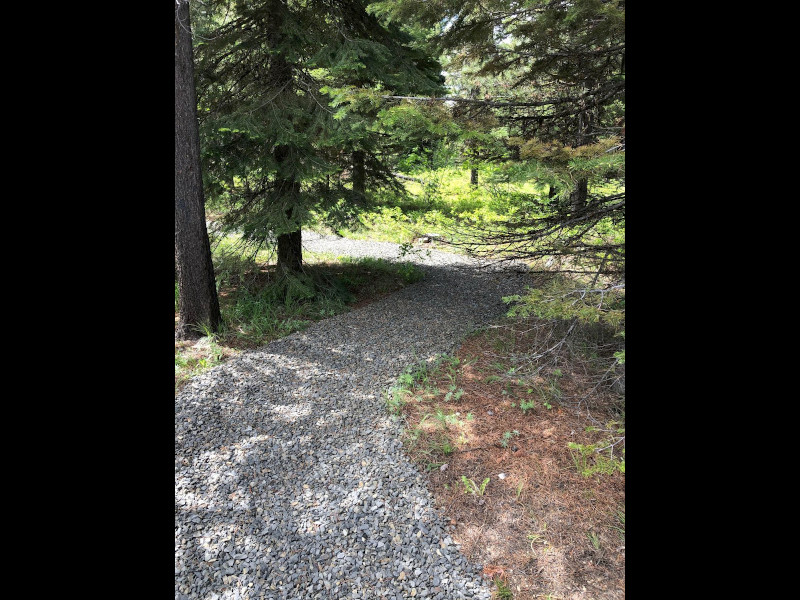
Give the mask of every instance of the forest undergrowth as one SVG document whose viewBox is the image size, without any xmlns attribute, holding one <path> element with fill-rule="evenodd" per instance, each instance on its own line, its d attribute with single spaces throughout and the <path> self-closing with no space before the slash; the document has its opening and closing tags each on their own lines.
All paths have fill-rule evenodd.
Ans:
<svg viewBox="0 0 800 600">
<path fill-rule="evenodd" d="M 235 253 L 225 252 L 224 248 L 215 252 L 214 258 L 219 300 L 223 324 L 218 332 L 200 331 L 198 339 L 175 341 L 175 393 L 179 391 L 189 379 L 236 356 L 243 351 L 259 347 L 273 340 L 304 329 L 312 323 L 359 307 L 383 297 L 421 279 L 424 272 L 410 262 L 391 262 L 383 259 L 339 257 L 325 254 L 306 253 L 303 278 L 297 282 L 295 297 L 277 297 L 274 292 L 275 266 L 266 256 L 244 259 Z M 178 294 L 176 286 L 175 307 L 176 327 L 178 320 Z"/>
<path fill-rule="evenodd" d="M 405 422 L 404 448 L 423 473 L 444 519 L 456 528 L 453 535 L 467 557 L 483 566 L 483 576 L 493 582 L 495 599 L 614 600 L 625 598 L 625 396 L 619 393 L 620 365 L 613 356 L 619 340 L 601 326 L 573 327 L 565 344 L 545 361 L 530 361 L 544 346 L 569 329 L 569 323 L 520 318 L 503 320 L 467 338 L 457 351 L 430 364 L 413 365 L 407 369 L 387 398 L 390 409 Z"/>
</svg>

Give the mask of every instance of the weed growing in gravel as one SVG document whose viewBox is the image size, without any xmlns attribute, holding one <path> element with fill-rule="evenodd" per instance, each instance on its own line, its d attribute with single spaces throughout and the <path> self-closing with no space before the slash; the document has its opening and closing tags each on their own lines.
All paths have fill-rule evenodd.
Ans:
<svg viewBox="0 0 800 600">
<path fill-rule="evenodd" d="M 393 387 L 386 391 L 385 395 L 385 399 L 388 411 L 393 415 L 397 416 L 402 412 L 402 408 L 406 401 L 406 391 L 400 387 Z"/>
<path fill-rule="evenodd" d="M 397 384 L 388 390 L 386 399 L 389 412 L 395 415 L 399 415 L 409 396 L 415 391 L 422 389 L 427 382 L 430 376 L 431 369 L 424 361 L 419 361 L 415 365 L 407 366 L 397 378 Z"/>
</svg>

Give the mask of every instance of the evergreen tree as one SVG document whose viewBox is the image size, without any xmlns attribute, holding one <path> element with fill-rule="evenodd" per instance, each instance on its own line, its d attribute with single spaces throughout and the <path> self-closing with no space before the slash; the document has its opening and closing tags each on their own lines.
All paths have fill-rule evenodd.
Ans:
<svg viewBox="0 0 800 600">
<path fill-rule="evenodd" d="M 533 198 L 499 229 L 477 237 L 471 247 L 475 252 L 490 252 L 502 247 L 508 257 L 529 258 L 552 255 L 570 256 L 574 265 L 582 259 L 586 268 L 624 278 L 624 240 L 602 235 L 603 224 L 610 220 L 624 225 L 624 125 L 625 73 L 624 0 L 459 0 L 386 0 L 375 3 L 374 10 L 383 16 L 397 21 L 418 20 L 424 25 L 440 27 L 430 42 L 448 57 L 450 69 L 464 72 L 470 66 L 474 77 L 494 80 L 498 85 L 482 98 L 459 97 L 453 99 L 473 116 L 487 112 L 509 129 L 508 148 L 520 161 L 508 169 L 509 177 L 532 178 L 550 185 L 551 194 L 544 198 Z M 618 182 L 616 191 L 590 194 L 591 184 Z"/>
<path fill-rule="evenodd" d="M 376 199 L 367 192 L 387 188 L 397 195 L 405 192 L 392 174 L 397 157 L 403 150 L 382 122 L 383 96 L 388 90 L 392 93 L 439 93 L 442 89 L 441 66 L 414 48 L 412 37 L 391 24 L 383 24 L 365 10 L 368 3 L 356 1 L 338 4 L 337 28 L 341 35 L 325 36 L 326 43 L 311 61 L 315 75 L 335 112 L 320 142 L 331 151 L 331 161 L 337 164 L 339 171 L 333 176 L 334 186 L 325 188 L 331 200 L 326 217 L 333 227 L 351 225 L 360 210 L 373 206 Z"/>
<path fill-rule="evenodd" d="M 309 221 L 312 212 L 340 215 L 365 202 L 369 183 L 391 183 L 390 170 L 380 147 L 380 136 L 373 129 L 379 88 L 432 92 L 440 81 L 437 65 L 407 46 L 398 29 L 388 30 L 366 11 L 362 0 L 336 1 L 255 0 L 235 3 L 231 14 L 223 19 L 221 5 L 207 2 L 202 19 L 206 25 L 197 51 L 206 188 L 210 197 L 224 205 L 226 228 L 238 231 L 252 251 L 266 245 L 277 247 L 278 271 L 286 276 L 302 273 L 301 226 Z"/>
<path fill-rule="evenodd" d="M 175 12 L 175 254 L 179 301 L 179 320 L 176 332 L 177 339 L 200 337 L 199 327 L 204 326 L 215 332 L 220 324 L 220 313 L 204 211 L 204 200 L 201 170 L 196 98 L 193 66 L 192 35 L 190 24 L 188 0 L 177 0 Z"/>
<path fill-rule="evenodd" d="M 462 75 L 471 67 L 471 77 L 488 80 L 494 89 L 481 99 L 462 97 L 456 101 L 471 113 L 489 112 L 510 131 L 507 142 L 513 161 L 507 164 L 507 177 L 549 184 L 549 192 L 517 196 L 512 214 L 501 225 L 476 232 L 465 247 L 475 254 L 530 260 L 540 270 L 561 273 L 523 295 L 510 298 L 512 315 L 535 315 L 547 321 L 568 324 L 560 342 L 537 354 L 537 362 L 564 343 L 580 323 L 602 323 L 604 331 L 612 331 L 623 341 L 608 364 L 609 381 L 620 381 L 624 395 L 625 261 L 625 127 L 625 0 L 384 0 L 374 8 L 385 17 L 404 20 L 415 19 L 441 28 L 431 39 Z"/>
</svg>

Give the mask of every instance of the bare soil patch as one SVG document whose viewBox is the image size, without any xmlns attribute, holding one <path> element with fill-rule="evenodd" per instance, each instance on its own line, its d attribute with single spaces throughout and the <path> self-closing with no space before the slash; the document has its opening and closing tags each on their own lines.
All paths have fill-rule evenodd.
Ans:
<svg viewBox="0 0 800 600">
<path fill-rule="evenodd" d="M 590 359 L 561 360 L 560 367 L 532 370 L 515 358 L 530 355 L 541 342 L 541 332 L 529 323 L 516 322 L 469 337 L 451 359 L 440 366 L 407 397 L 401 413 L 407 424 L 405 446 L 409 455 L 428 475 L 428 483 L 438 506 L 455 529 L 453 536 L 470 559 L 484 566 L 484 576 L 496 582 L 496 598 L 580 600 L 617 600 L 625 597 L 625 473 L 616 468 L 586 476 L 580 473 L 578 465 L 593 466 L 598 458 L 593 454 L 585 456 L 567 444 L 606 446 L 611 440 L 617 443 L 601 455 L 624 459 L 624 431 L 619 438 L 620 422 L 624 423 L 624 401 L 607 386 L 597 386 L 597 369 Z"/>
</svg>

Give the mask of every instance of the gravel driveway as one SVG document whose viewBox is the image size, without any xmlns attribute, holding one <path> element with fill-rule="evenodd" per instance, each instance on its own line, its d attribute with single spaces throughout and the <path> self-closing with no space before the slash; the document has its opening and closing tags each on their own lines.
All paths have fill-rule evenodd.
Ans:
<svg viewBox="0 0 800 600">
<path fill-rule="evenodd" d="M 480 577 L 480 565 L 469 564 L 452 540 L 417 469 L 403 456 L 399 424 L 387 414 L 384 394 L 405 366 L 454 350 L 466 334 L 507 310 L 500 297 L 521 291 L 527 280 L 520 274 L 479 269 L 462 257 L 435 251 L 413 259 L 428 271 L 423 280 L 368 306 L 311 325 L 307 329 L 243 354 L 191 380 L 175 399 L 176 486 L 175 507 L 175 599 L 364 599 L 373 598 L 490 599 L 490 585 Z M 305 249 L 357 256 L 398 258 L 398 245 L 304 234 Z"/>
</svg>

